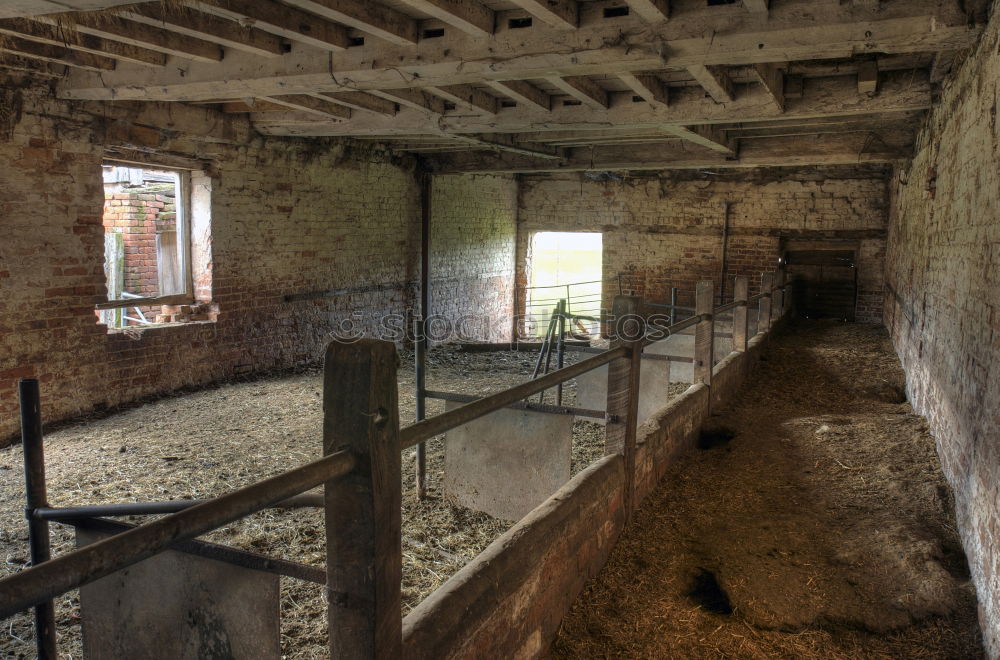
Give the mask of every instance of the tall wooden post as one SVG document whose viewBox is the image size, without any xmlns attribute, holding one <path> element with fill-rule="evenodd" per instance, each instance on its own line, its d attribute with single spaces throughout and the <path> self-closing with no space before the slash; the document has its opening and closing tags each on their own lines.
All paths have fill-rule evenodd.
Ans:
<svg viewBox="0 0 1000 660">
<path fill-rule="evenodd" d="M 698 282 L 696 290 L 696 306 L 695 314 L 703 317 L 701 321 L 696 325 L 693 382 L 711 385 L 714 356 L 714 320 L 712 315 L 714 298 L 714 283 L 710 280 Z"/>
<path fill-rule="evenodd" d="M 733 351 L 738 352 L 745 352 L 747 349 L 748 337 L 748 323 L 749 319 L 747 302 L 749 295 L 748 277 L 743 276 L 739 276 L 735 278 L 734 294 L 734 300 L 745 302 L 733 309 Z"/>
<path fill-rule="evenodd" d="M 351 344 L 331 343 L 326 354 L 324 389 L 324 455 L 348 448 L 358 461 L 351 474 L 327 484 L 325 501 L 327 548 L 327 585 L 331 658 L 394 659 L 401 656 L 401 466 L 396 376 L 397 356 L 393 343 L 363 338 Z"/>
<path fill-rule="evenodd" d="M 780 320 L 783 315 L 784 309 L 784 302 L 785 296 L 783 287 L 785 280 L 785 271 L 780 267 L 774 274 L 774 289 L 772 297 L 772 324 Z"/>
<path fill-rule="evenodd" d="M 612 311 L 614 324 L 610 348 L 628 346 L 632 349 L 629 357 L 612 361 L 608 366 L 607 411 L 605 450 L 606 455 L 622 454 L 625 462 L 625 510 L 629 516 L 634 505 L 635 456 L 641 360 L 641 341 L 645 333 L 645 325 L 638 313 L 642 298 L 631 296 L 615 296 Z"/>
<path fill-rule="evenodd" d="M 770 330 L 772 315 L 773 291 L 773 273 L 763 273 L 762 277 L 761 292 L 763 295 L 759 302 L 759 314 L 758 333 L 765 333 Z"/>
</svg>

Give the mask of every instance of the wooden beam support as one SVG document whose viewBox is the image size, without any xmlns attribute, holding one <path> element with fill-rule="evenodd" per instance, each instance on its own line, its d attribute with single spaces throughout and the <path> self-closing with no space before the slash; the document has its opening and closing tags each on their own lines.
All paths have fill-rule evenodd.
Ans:
<svg viewBox="0 0 1000 660">
<path fill-rule="evenodd" d="M 132 7 L 123 16 L 131 21 L 159 28 L 184 35 L 214 42 L 228 48 L 256 55 L 268 57 L 278 56 L 285 53 L 285 48 L 280 37 L 253 27 L 240 25 L 233 21 L 188 9 L 181 11 L 165 11 L 162 7 L 148 4 L 140 4 Z"/>
<path fill-rule="evenodd" d="M 429 87 L 425 90 L 461 107 L 479 113 L 484 112 L 494 116 L 499 110 L 499 101 L 494 97 L 481 90 L 470 85 L 453 85 L 440 87 Z"/>
<path fill-rule="evenodd" d="M 735 99 L 734 84 L 723 67 L 695 65 L 687 67 L 688 71 L 708 94 L 718 103 L 732 103 Z"/>
<path fill-rule="evenodd" d="M 579 8 L 576 0 L 509 0 L 514 4 L 553 27 L 562 30 L 574 30 L 578 27 L 579 17 Z"/>
<path fill-rule="evenodd" d="M 351 110 L 340 105 L 310 96 L 304 95 L 284 95 L 267 97 L 262 100 L 294 109 L 298 111 L 333 119 L 349 119 L 351 115 Z"/>
<path fill-rule="evenodd" d="M 647 102 L 667 106 L 669 105 L 669 96 L 668 87 L 658 78 L 654 74 L 648 73 L 624 73 L 618 75 L 619 79 L 623 82 L 639 96 L 640 96 Z"/>
<path fill-rule="evenodd" d="M 529 82 L 518 80 L 509 81 L 489 81 L 488 84 L 494 89 L 517 102 L 526 106 L 539 108 L 547 112 L 552 110 L 552 97 Z"/>
<path fill-rule="evenodd" d="M 877 94 L 879 81 L 879 74 L 877 60 L 864 61 L 859 67 L 858 74 L 858 93 L 864 95 L 873 96 Z"/>
<path fill-rule="evenodd" d="M 730 139 L 724 130 L 719 127 L 708 125 L 710 126 L 682 127 L 666 127 L 664 131 L 674 136 L 718 152 L 731 155 L 736 153 L 735 140 Z"/>
<path fill-rule="evenodd" d="M 467 34 L 477 37 L 489 37 L 494 33 L 496 17 L 495 12 L 476 0 L 400 0 L 404 4 L 423 12 Z"/>
<path fill-rule="evenodd" d="M 388 100 L 408 108 L 432 115 L 441 115 L 446 112 L 445 101 L 439 97 L 417 89 L 394 89 L 392 90 L 370 90 L 371 94 Z"/>
<path fill-rule="evenodd" d="M 556 87 L 561 91 L 579 101 L 583 104 L 598 110 L 606 110 L 610 104 L 608 92 L 590 78 L 581 76 L 564 78 L 558 77 L 547 78 L 548 82 Z"/>
<path fill-rule="evenodd" d="M 785 106 L 784 85 L 784 71 L 778 64 L 759 64 L 754 66 L 754 70 L 762 86 L 771 97 L 775 105 L 783 111 Z"/>
<path fill-rule="evenodd" d="M 953 3 L 922 0 L 887 5 L 875 16 L 858 17 L 858 11 L 834 3 L 788 0 L 775 6 L 766 20 L 747 13 L 717 12 L 728 19 L 720 22 L 713 7 L 680 13 L 665 23 L 624 32 L 616 21 L 598 20 L 570 33 L 539 25 L 527 30 L 500 30 L 491 40 L 477 39 L 461 34 L 426 40 L 417 49 L 384 43 L 354 47 L 333 54 L 332 63 L 321 58 L 300 59 L 290 68 L 287 55 L 260 66 L 233 56 L 214 66 L 194 62 L 183 74 L 170 68 L 150 76 L 148 69 L 122 64 L 114 74 L 100 78 L 76 72 L 70 76 L 67 96 L 92 100 L 127 99 L 181 100 L 324 91 L 355 91 L 480 83 L 490 80 L 525 80 L 663 70 L 669 53 L 670 67 L 741 65 L 809 59 L 839 59 L 862 53 L 896 54 L 968 48 L 976 43 L 981 33 Z"/>
<path fill-rule="evenodd" d="M 670 5 L 669 0 L 625 0 L 631 12 L 639 16 L 645 21 L 649 23 L 659 23 L 668 20 L 670 13 Z"/>
<path fill-rule="evenodd" d="M 73 30 L 61 29 L 51 25 L 21 19 L 9 19 L 0 21 L 0 34 L 23 38 L 27 40 L 59 47 L 64 47 L 89 54 L 112 58 L 118 61 L 135 63 L 140 65 L 161 67 L 166 64 L 167 56 L 159 52 L 79 33 Z"/>
<path fill-rule="evenodd" d="M 78 68 L 88 71 L 99 72 L 113 71 L 116 67 L 116 60 L 109 58 L 76 51 L 67 48 L 45 44 L 14 37 L 5 37 L 0 43 L 0 53 L 7 53 L 36 60 Z"/>
<path fill-rule="evenodd" d="M 413 45 L 417 43 L 419 32 L 417 21 L 404 14 L 378 2 L 358 0 L 284 0 L 286 4 L 337 23 L 351 27 L 377 38 L 399 45 Z"/>
<path fill-rule="evenodd" d="M 248 2 L 241 0 L 185 0 L 188 6 L 203 12 L 240 22 L 250 21 L 255 27 L 291 40 L 325 50 L 334 51 L 346 49 L 352 43 L 346 27 L 328 21 L 319 17 L 270 0 L 255 0 Z"/>
<path fill-rule="evenodd" d="M 371 112 L 385 116 L 395 116 L 398 111 L 397 103 L 381 97 L 362 92 L 342 92 L 338 93 L 323 93 L 318 95 L 322 98 L 327 99 L 350 108 Z"/>
<path fill-rule="evenodd" d="M 942 51 L 935 54 L 930 73 L 930 81 L 935 84 L 940 84 L 952 70 L 958 55 L 955 51 Z"/>
<path fill-rule="evenodd" d="M 552 160 L 560 160 L 564 157 L 560 149 L 537 146 L 528 147 L 518 144 L 512 137 L 504 135 L 484 136 L 458 135 L 447 135 L 453 139 L 465 143 L 496 151 L 502 151 L 537 158 Z"/>
<path fill-rule="evenodd" d="M 70 14 L 69 18 L 77 32 L 138 47 L 156 51 L 178 57 L 195 61 L 215 64 L 223 60 L 223 50 L 220 45 L 131 21 L 104 16 L 96 17 L 85 14 Z M 40 20 L 57 26 L 54 20 L 43 16 Z"/>
</svg>

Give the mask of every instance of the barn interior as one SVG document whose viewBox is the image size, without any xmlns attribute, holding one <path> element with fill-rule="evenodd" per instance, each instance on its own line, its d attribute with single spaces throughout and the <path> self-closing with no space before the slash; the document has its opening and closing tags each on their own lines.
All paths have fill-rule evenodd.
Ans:
<svg viewBox="0 0 1000 660">
<path fill-rule="evenodd" d="M 21 462 L 30 463 L 24 382 L 39 390 L 50 488 L 27 506 L 35 540 L 42 508 L 216 497 L 335 452 L 339 410 L 361 409 L 351 396 L 390 381 L 389 426 L 419 425 L 618 349 L 588 389 L 583 371 L 510 413 L 522 427 L 468 420 L 461 440 L 452 426 L 396 453 L 396 484 L 363 515 L 395 528 L 396 543 L 361 580 L 330 568 L 353 550 L 333 542 L 334 501 L 262 512 L 197 538 L 282 558 L 273 584 L 213 575 L 198 584 L 216 594 L 237 581 L 252 593 L 224 606 L 227 615 L 258 599 L 274 626 L 230 633 L 233 657 L 418 657 L 1000 657 L 1000 13 L 990 0 L 376 0 L 9 0 L 0 4 L 0 427 L 1 575 L 34 575 L 48 557 L 30 557 Z M 0 647 L 10 657 L 139 657 L 113 621 L 104 630 L 69 577 L 63 590 L 29 602 L 18 584 L 0 581 Z M 658 360 L 622 338 L 606 315 L 616 310 L 677 328 Z M 52 513 L 53 562 L 84 543 Z M 151 519 L 134 515 L 86 533 L 110 534 Z M 665 365 L 665 385 L 639 379 L 640 365 Z M 530 485 L 538 490 L 528 504 L 494 501 Z M 559 455 L 535 455 L 539 439 L 559 436 Z M 353 606 L 370 614 L 366 625 L 338 624 Z M 160 558 L 186 568 L 176 536 Z M 183 626 L 197 636 L 212 626 L 189 616 Z M 370 347 L 371 370 L 350 366 Z M 86 573 L 67 559 L 59 575 Z"/>
</svg>

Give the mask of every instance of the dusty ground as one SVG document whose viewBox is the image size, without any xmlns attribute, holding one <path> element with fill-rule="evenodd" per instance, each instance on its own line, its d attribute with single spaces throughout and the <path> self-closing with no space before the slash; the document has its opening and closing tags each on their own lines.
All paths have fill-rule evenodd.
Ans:
<svg viewBox="0 0 1000 660">
<path fill-rule="evenodd" d="M 900 368 L 883 329 L 868 326 L 813 323 L 777 342 L 740 404 L 716 417 L 701 449 L 684 456 L 637 514 L 607 566 L 576 603 L 551 651 L 555 658 L 982 658 L 983 654 L 975 613 L 975 600 L 954 526 L 953 507 L 926 424 L 902 401 Z M 726 427 L 737 432 L 727 441 Z"/>
<path fill-rule="evenodd" d="M 164 399 L 105 417 L 74 424 L 46 434 L 49 497 L 53 505 L 212 497 L 319 457 L 321 442 L 321 372 L 313 371 L 226 385 Z M 404 564 L 403 603 L 407 613 L 512 524 L 444 502 L 438 489 L 442 481 L 443 455 L 440 441 L 430 441 L 428 455 L 429 499 L 418 503 L 413 492 L 413 451 L 404 452 L 403 541 Z M 325 563 L 325 541 L 321 513 L 316 510 L 271 510 L 215 532 L 205 539 L 319 566 Z M 472 354 L 445 348 L 430 351 L 428 388 L 486 395 L 530 378 L 535 355 L 512 352 Z M 324 603 L 321 586 L 282 578 L 282 644 L 287 658 L 327 658 Z M 23 518 L 22 454 L 19 446 L 0 451 L 0 576 L 22 569 L 27 563 L 26 527 Z M 29 616 L 21 615 L 0 623 L 0 656 L 8 658 L 35 657 Z M 58 601 L 57 617 L 62 657 L 81 658 L 76 591 Z M 603 427 L 578 421 L 574 429 L 573 474 L 603 454 Z M 414 415 L 412 356 L 404 353 L 399 374 L 401 423 L 410 424 Z M 54 554 L 73 548 L 71 530 L 53 524 Z M 428 414 L 443 412 L 443 401 L 429 401 Z M 575 394 L 570 384 L 565 402 L 572 402 Z M 580 355 L 571 353 L 568 364 Z"/>
</svg>

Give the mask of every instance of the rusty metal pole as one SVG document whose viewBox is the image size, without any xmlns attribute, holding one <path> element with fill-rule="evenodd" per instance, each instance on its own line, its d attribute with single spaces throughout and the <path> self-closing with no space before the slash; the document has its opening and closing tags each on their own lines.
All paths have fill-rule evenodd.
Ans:
<svg viewBox="0 0 1000 660">
<path fill-rule="evenodd" d="M 673 325 L 677 322 L 677 313 L 678 291 L 678 287 L 671 287 L 671 299 L 670 324 Z"/>
<path fill-rule="evenodd" d="M 415 422 L 423 421 L 426 415 L 426 355 L 428 346 L 427 323 L 430 313 L 430 239 L 432 174 L 424 172 L 421 181 L 421 237 L 420 310 L 415 347 L 415 382 L 416 406 Z M 416 447 L 415 464 L 415 481 L 417 500 L 426 499 L 427 484 L 426 473 L 426 443 L 421 443 Z"/>
<path fill-rule="evenodd" d="M 331 343 L 327 350 L 324 380 L 324 455 L 347 449 L 357 459 L 351 473 L 325 485 L 325 517 L 327 548 L 327 581 L 330 657 L 389 660 L 402 656 L 401 575 L 401 466 L 396 371 L 396 350 L 393 343 L 365 338 L 351 344 Z"/>
<path fill-rule="evenodd" d="M 565 361 L 565 342 L 567 306 L 568 299 L 560 300 L 559 307 L 559 317 L 557 347 L 557 369 L 563 369 Z M 561 407 L 563 395 L 563 383 L 561 382 L 557 385 L 556 401 L 556 405 Z"/>
<path fill-rule="evenodd" d="M 26 514 L 28 522 L 30 557 L 32 567 L 52 559 L 48 522 L 34 517 L 34 510 L 48 507 L 46 484 L 39 382 L 34 379 L 22 379 L 19 383 L 19 391 L 26 494 Z M 54 601 L 48 600 L 35 605 L 34 626 L 38 660 L 53 660 L 57 658 Z"/>
</svg>

